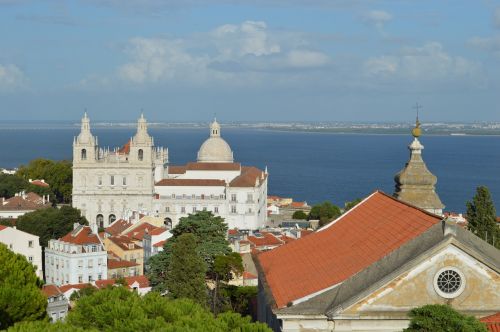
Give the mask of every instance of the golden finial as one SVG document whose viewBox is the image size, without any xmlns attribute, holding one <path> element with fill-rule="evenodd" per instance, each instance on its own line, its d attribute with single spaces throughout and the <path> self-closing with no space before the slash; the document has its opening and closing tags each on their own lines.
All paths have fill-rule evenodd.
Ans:
<svg viewBox="0 0 500 332">
<path fill-rule="evenodd" d="M 416 138 L 420 137 L 422 132 L 420 127 L 421 123 L 419 121 L 419 109 L 423 107 L 417 103 L 416 104 L 413 108 L 416 109 L 417 114 L 415 128 L 413 128 L 412 133 L 412 135 Z"/>
</svg>

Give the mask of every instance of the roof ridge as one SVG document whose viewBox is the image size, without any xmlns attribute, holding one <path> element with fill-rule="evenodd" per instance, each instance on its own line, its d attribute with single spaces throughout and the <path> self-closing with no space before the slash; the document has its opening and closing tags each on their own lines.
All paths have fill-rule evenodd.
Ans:
<svg viewBox="0 0 500 332">
<path fill-rule="evenodd" d="M 430 212 L 424 209 L 405 201 L 400 200 L 395 197 L 384 192 L 378 189 L 374 192 L 377 192 L 395 201 L 412 208 L 419 210 L 424 213 L 430 216 L 438 218 L 442 220 L 444 219 L 443 216 L 438 215 Z"/>
</svg>

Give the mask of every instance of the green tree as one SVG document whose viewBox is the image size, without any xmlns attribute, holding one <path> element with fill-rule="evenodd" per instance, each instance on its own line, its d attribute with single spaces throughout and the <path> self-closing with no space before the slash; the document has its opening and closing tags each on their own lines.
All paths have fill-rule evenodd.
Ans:
<svg viewBox="0 0 500 332">
<path fill-rule="evenodd" d="M 496 211 L 488 188 L 484 186 L 481 186 L 476 189 L 476 193 L 472 201 L 467 202 L 467 214 L 468 228 L 476 235 L 489 243 L 494 245 L 498 248 L 500 248 L 500 231 L 496 221 Z"/>
<path fill-rule="evenodd" d="M 72 301 L 76 301 L 83 297 L 91 295 L 95 293 L 98 289 L 93 286 L 90 284 L 87 285 L 87 286 L 71 294 L 70 299 Z"/>
<path fill-rule="evenodd" d="M 13 197 L 17 193 L 28 188 L 29 182 L 19 176 L 7 174 L 0 174 L 0 197 L 8 198 Z"/>
<path fill-rule="evenodd" d="M 87 220 L 81 215 L 79 210 L 69 206 L 62 206 L 60 209 L 56 208 L 49 208 L 41 209 L 31 212 L 19 217 L 17 221 L 16 226 L 18 229 L 40 237 L 40 245 L 46 247 L 50 239 L 56 239 L 65 235 L 73 229 L 73 223 L 88 224 Z"/>
<path fill-rule="evenodd" d="M 344 213 L 348 211 L 354 207 L 362 201 L 362 199 L 358 198 L 352 201 L 346 202 L 344 206 Z"/>
<path fill-rule="evenodd" d="M 186 233 L 179 236 L 172 249 L 171 261 L 168 268 L 167 281 L 167 287 L 169 296 L 173 298 L 186 298 L 191 299 L 202 305 L 207 305 L 207 288 L 205 279 L 207 270 L 205 262 L 199 255 L 196 249 L 197 245 L 196 237 L 192 234 Z"/>
<path fill-rule="evenodd" d="M 292 216 L 292 219 L 302 220 L 306 220 L 307 219 L 307 215 L 304 211 L 300 210 L 296 211 L 295 211 Z"/>
<path fill-rule="evenodd" d="M 215 258 L 213 270 L 211 277 L 215 285 L 212 291 L 211 304 L 212 311 L 216 316 L 221 310 L 230 300 L 225 292 L 220 292 L 221 283 L 226 283 L 233 279 L 233 274 L 239 276 L 243 273 L 244 269 L 241 254 L 234 252 L 228 253 L 230 254 L 216 256 Z"/>
<path fill-rule="evenodd" d="M 319 226 L 323 226 L 327 224 L 333 220 L 339 217 L 341 214 L 340 208 L 337 206 L 332 204 L 331 202 L 325 201 L 325 202 L 313 206 L 309 214 L 308 219 L 311 220 L 319 220 Z"/>
<path fill-rule="evenodd" d="M 11 252 L 5 245 L 0 243 L 0 329 L 5 329 L 17 322 L 38 320 L 46 318 L 46 314 L 47 300 L 40 289 L 42 282 L 36 275 L 34 266 L 28 262 L 24 256 Z"/>
<path fill-rule="evenodd" d="M 99 332 L 95 329 L 84 329 L 80 328 L 61 322 L 52 323 L 46 320 L 41 321 L 24 322 L 18 323 L 11 327 L 6 331 L 11 332 L 63 332 Z"/>
<path fill-rule="evenodd" d="M 178 299 L 174 300 L 161 296 L 156 292 L 151 292 L 143 297 L 122 287 L 111 287 L 99 291 L 89 296 L 83 297 L 76 303 L 76 307 L 69 313 L 66 321 L 68 325 L 86 330 L 95 329 L 101 331 L 111 332 L 156 331 L 179 332 L 226 331 L 271 332 L 269 328 L 263 324 L 257 323 L 252 323 L 249 317 L 242 317 L 235 313 L 224 313 L 215 318 L 210 312 L 194 301 L 187 299 Z"/>
<path fill-rule="evenodd" d="M 238 313 L 244 316 L 251 314 L 251 309 L 250 305 L 252 301 L 256 301 L 257 297 L 258 290 L 256 286 L 244 286 L 224 285 L 221 290 L 229 300 L 230 310 Z"/>
<path fill-rule="evenodd" d="M 196 246 L 197 253 L 202 257 L 206 264 L 208 274 L 213 273 L 213 266 L 216 256 L 230 253 L 229 243 L 226 238 L 227 228 L 223 218 L 214 216 L 211 212 L 205 211 L 201 211 L 186 217 L 180 218 L 179 224 L 171 231 L 173 235 L 165 244 L 162 252 L 152 257 L 149 262 L 150 270 L 149 268 L 148 276 L 154 289 L 162 292 L 167 289 L 167 282 L 166 282 L 168 267 L 171 261 L 172 247 L 180 236 L 186 233 L 190 233 L 196 236 L 197 245 Z"/>
<path fill-rule="evenodd" d="M 56 201 L 60 203 L 67 203 L 71 202 L 72 182 L 72 164 L 68 161 L 54 161 L 42 158 L 33 160 L 26 166 L 21 166 L 16 174 L 26 180 L 31 179 L 44 179 L 50 186 L 51 191 L 54 193 Z"/>
<path fill-rule="evenodd" d="M 487 332 L 486 326 L 474 317 L 461 314 L 448 305 L 441 305 L 435 304 L 433 305 L 426 305 L 411 310 L 409 316 L 411 320 L 408 328 L 403 331 L 405 332 L 483 332 Z"/>
</svg>

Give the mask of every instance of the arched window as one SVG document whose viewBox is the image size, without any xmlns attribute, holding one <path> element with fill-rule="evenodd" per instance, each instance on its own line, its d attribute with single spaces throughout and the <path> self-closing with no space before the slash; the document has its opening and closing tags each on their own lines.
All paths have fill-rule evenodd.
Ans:
<svg viewBox="0 0 500 332">
<path fill-rule="evenodd" d="M 116 219 L 116 216 L 114 214 L 110 214 L 108 220 L 109 220 L 109 224 L 113 223 Z"/>
<path fill-rule="evenodd" d="M 87 158 L 87 153 L 86 149 L 82 149 L 81 152 L 81 160 L 86 160 Z"/>
<path fill-rule="evenodd" d="M 104 228 L 104 218 L 102 214 L 98 214 L 96 217 L 96 221 L 99 228 Z"/>
<path fill-rule="evenodd" d="M 138 154 L 138 160 L 141 161 L 143 160 L 144 154 L 142 149 L 139 149 Z"/>
</svg>

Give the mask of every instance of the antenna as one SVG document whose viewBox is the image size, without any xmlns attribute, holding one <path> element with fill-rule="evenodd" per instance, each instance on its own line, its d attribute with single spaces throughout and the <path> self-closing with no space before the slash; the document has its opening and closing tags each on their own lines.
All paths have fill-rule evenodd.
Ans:
<svg viewBox="0 0 500 332">
<path fill-rule="evenodd" d="M 418 102 L 416 102 L 415 106 L 412 108 L 416 110 L 416 120 L 418 124 L 419 122 L 419 110 L 424 107 L 421 104 L 420 106 Z"/>
</svg>

